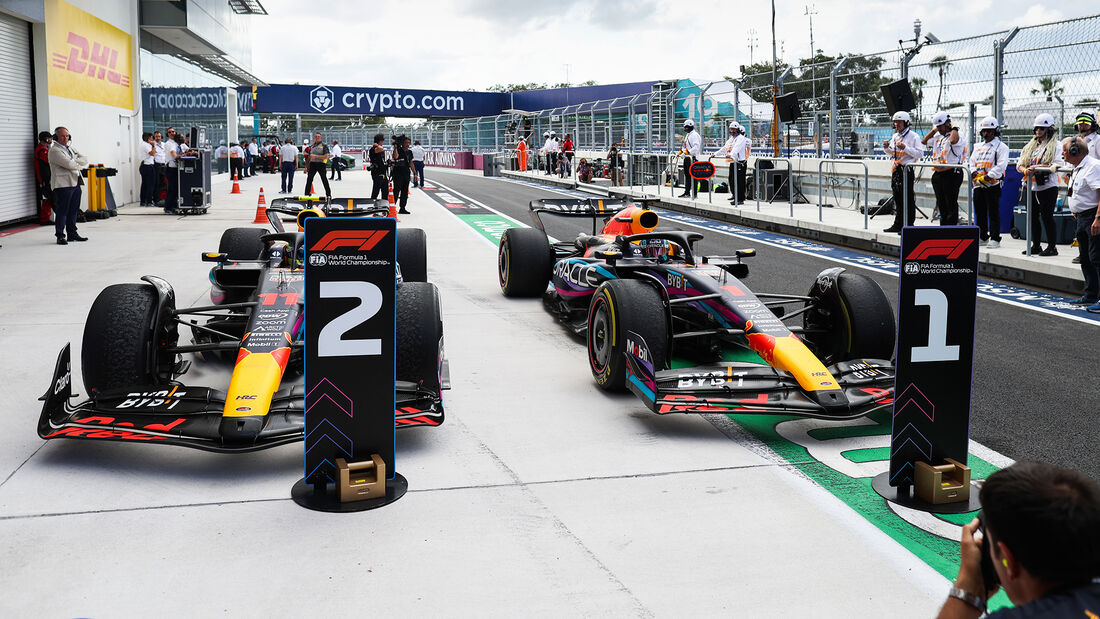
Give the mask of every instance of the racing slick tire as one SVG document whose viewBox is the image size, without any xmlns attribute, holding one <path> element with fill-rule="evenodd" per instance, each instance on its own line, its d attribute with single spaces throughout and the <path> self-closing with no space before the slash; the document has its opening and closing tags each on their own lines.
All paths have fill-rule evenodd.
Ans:
<svg viewBox="0 0 1100 619">
<path fill-rule="evenodd" d="M 169 378 L 173 355 L 159 350 L 175 345 L 178 336 L 174 324 L 156 317 L 158 297 L 152 285 L 128 283 L 108 286 L 98 296 L 89 310 L 82 341 L 81 366 L 85 388 L 91 393 L 141 386 L 153 386 L 163 384 Z"/>
<path fill-rule="evenodd" d="M 426 235 L 423 229 L 413 228 L 399 228 L 396 232 L 396 257 L 401 273 L 403 282 L 427 282 L 427 244 Z"/>
<path fill-rule="evenodd" d="M 892 359 L 896 336 L 896 328 L 893 309 L 881 287 L 871 278 L 862 274 L 843 271 L 835 278 L 835 290 L 823 289 L 820 283 L 823 273 L 810 291 L 812 309 L 804 315 L 804 328 L 815 330 L 824 329 L 824 332 L 806 332 L 804 337 L 825 364 L 860 358 Z"/>
<path fill-rule="evenodd" d="M 668 350 L 667 317 L 661 294 L 654 286 L 635 280 L 612 279 L 601 284 L 594 294 L 589 308 L 586 340 L 591 372 L 598 385 L 607 391 L 622 391 L 626 389 L 627 352 L 627 334 L 634 331 L 647 345 L 654 372 L 664 369 Z"/>
<path fill-rule="evenodd" d="M 514 297 L 535 297 L 541 295 L 546 289 L 550 281 L 553 264 L 553 252 L 546 234 L 541 230 L 534 228 L 509 228 L 502 235 L 498 250 L 498 277 L 501 288 L 505 296 Z"/>
<path fill-rule="evenodd" d="M 420 384 L 426 389 L 438 393 L 441 387 L 441 364 L 443 352 L 443 325 L 441 315 L 441 306 L 438 290 L 434 284 L 422 282 L 405 282 L 396 288 L 396 340 L 395 345 L 396 379 Z"/>
<path fill-rule="evenodd" d="M 219 253 L 226 253 L 229 260 L 256 260 L 260 258 L 264 249 L 264 243 L 259 239 L 269 231 L 261 228 L 238 227 L 226 229 L 222 234 L 219 245 Z"/>
</svg>

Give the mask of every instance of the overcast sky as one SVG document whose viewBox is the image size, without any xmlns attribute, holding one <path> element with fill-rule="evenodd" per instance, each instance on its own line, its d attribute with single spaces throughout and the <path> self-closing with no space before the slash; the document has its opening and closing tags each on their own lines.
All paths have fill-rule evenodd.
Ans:
<svg viewBox="0 0 1100 619">
<path fill-rule="evenodd" d="M 570 84 L 593 80 L 602 84 L 687 77 L 711 79 L 739 75 L 738 65 L 749 64 L 749 29 L 756 29 L 758 41 L 752 60 L 771 60 L 770 12 L 767 2 L 640 0 L 408 0 L 397 2 L 370 0 L 342 1 L 260 0 L 270 15 L 252 18 L 253 72 L 266 82 L 454 90 L 482 90 L 494 84 L 566 82 L 566 64 Z M 1034 3 L 1027 0 L 928 0 L 800 1 L 776 0 L 776 38 L 784 43 L 781 58 L 791 62 L 810 55 L 808 5 L 814 6 L 813 29 L 815 46 L 828 54 L 896 50 L 899 38 L 913 38 L 913 19 L 920 18 L 925 31 L 945 40 L 1097 13 L 1092 3 Z"/>
</svg>

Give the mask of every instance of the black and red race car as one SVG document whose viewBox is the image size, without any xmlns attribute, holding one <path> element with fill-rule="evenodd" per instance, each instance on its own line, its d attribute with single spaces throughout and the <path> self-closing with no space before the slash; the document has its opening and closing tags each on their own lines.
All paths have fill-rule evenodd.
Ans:
<svg viewBox="0 0 1100 619">
<path fill-rule="evenodd" d="M 542 296 L 547 307 L 576 334 L 586 338 L 590 370 L 602 389 L 633 391 L 653 412 L 783 413 L 829 419 L 857 418 L 889 405 L 893 402 L 895 325 L 893 312 L 882 289 L 870 278 L 837 267 L 816 275 L 806 295 L 753 293 L 742 280 L 749 274 L 745 259 L 756 254 L 749 248 L 730 256 L 697 256 L 693 245 L 704 236 L 695 232 L 657 230 L 659 217 L 647 204 L 605 199 L 554 199 L 530 202 L 535 228 L 509 228 L 500 239 L 497 270 L 503 294 L 518 297 Z M 592 219 L 592 233 L 551 244 L 540 218 L 547 215 Z"/>
<path fill-rule="evenodd" d="M 61 349 L 37 427 L 42 439 L 69 438 L 164 443 L 220 452 L 245 452 L 301 440 L 304 426 L 303 357 L 304 282 L 302 221 L 311 216 L 385 216 L 387 207 L 372 200 L 344 199 L 325 204 L 305 199 L 278 199 L 266 210 L 275 232 L 253 227 L 225 229 L 217 252 L 203 254 L 203 260 L 215 263 L 210 272 L 212 305 L 177 309 L 174 288 L 161 277 L 144 276 L 141 283 L 116 284 L 103 289 L 90 309 L 83 336 L 81 368 L 88 399 L 73 404 L 70 345 Z M 443 422 L 442 390 L 449 388 L 438 289 L 426 280 L 426 237 L 422 229 L 398 228 L 396 241 L 399 276 L 396 291 L 396 427 L 437 426 Z M 188 371 L 219 385 L 201 386 L 180 380 Z M 283 228 L 282 216 L 293 216 L 299 225 L 289 232 Z M 181 334 L 190 332 L 190 343 L 181 342 Z"/>
</svg>

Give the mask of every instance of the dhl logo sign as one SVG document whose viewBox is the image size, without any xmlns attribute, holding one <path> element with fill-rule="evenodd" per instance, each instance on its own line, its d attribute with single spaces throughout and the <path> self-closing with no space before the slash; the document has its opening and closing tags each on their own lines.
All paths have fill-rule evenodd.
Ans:
<svg viewBox="0 0 1100 619">
<path fill-rule="evenodd" d="M 50 95 L 129 109 L 134 107 L 132 84 L 132 38 L 129 34 L 89 13 L 60 0 L 46 0 L 46 42 L 48 58 L 48 87 Z"/>
</svg>

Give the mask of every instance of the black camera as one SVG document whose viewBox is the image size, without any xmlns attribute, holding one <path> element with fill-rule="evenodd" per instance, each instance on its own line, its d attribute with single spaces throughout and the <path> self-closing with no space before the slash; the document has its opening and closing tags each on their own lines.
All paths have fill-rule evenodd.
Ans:
<svg viewBox="0 0 1100 619">
<path fill-rule="evenodd" d="M 1051 176 L 1051 172 L 1047 171 L 1035 171 L 1033 174 L 1035 184 L 1040 186 L 1045 184 L 1049 181 Z"/>
<path fill-rule="evenodd" d="M 977 518 L 979 521 L 978 531 L 982 533 L 980 567 L 983 580 L 983 594 L 999 586 L 1000 584 L 999 578 L 994 567 L 991 552 L 989 536 L 985 528 L 984 523 L 983 512 L 979 511 Z"/>
</svg>

